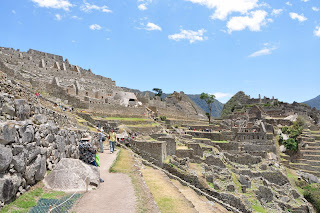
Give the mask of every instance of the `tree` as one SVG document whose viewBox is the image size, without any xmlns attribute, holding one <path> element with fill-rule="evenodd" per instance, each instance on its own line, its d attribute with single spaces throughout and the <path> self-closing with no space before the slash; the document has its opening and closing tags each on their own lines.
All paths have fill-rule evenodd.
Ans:
<svg viewBox="0 0 320 213">
<path fill-rule="evenodd" d="M 207 114 L 209 121 L 209 125 L 211 121 L 211 117 L 213 104 L 215 100 L 215 98 L 214 100 L 215 96 L 207 93 L 201 93 L 200 98 L 200 99 L 204 100 L 207 104 L 209 109 L 209 113 Z"/>
<path fill-rule="evenodd" d="M 154 91 L 158 93 L 154 95 L 157 96 L 161 97 L 163 93 L 162 89 L 157 88 L 153 88 L 153 92 Z"/>
</svg>

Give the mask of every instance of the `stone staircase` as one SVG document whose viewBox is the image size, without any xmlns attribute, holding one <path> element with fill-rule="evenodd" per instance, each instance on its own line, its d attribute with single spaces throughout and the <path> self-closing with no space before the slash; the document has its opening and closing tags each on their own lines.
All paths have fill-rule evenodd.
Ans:
<svg viewBox="0 0 320 213">
<path fill-rule="evenodd" d="M 302 135 L 301 136 L 302 140 L 299 145 L 299 151 L 298 155 L 299 157 L 292 162 L 289 163 L 289 167 L 300 170 L 304 172 L 310 173 L 320 177 L 320 132 L 303 131 Z"/>
</svg>

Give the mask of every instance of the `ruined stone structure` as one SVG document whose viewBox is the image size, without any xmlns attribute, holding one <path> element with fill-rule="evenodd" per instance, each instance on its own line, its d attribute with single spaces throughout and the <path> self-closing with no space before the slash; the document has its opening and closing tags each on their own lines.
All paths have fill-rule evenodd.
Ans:
<svg viewBox="0 0 320 213">
<path fill-rule="evenodd" d="M 143 97 L 139 94 L 135 94 L 120 87 L 116 87 L 116 82 L 111 79 L 92 73 L 91 69 L 84 69 L 79 66 L 71 64 L 68 59 L 65 59 L 61 56 L 47 53 L 31 49 L 26 52 L 22 52 L 9 48 L 0 47 L 0 70 L 6 73 L 9 77 L 30 82 L 35 90 L 46 92 L 51 96 L 56 97 L 62 101 L 66 102 L 76 108 L 88 109 L 101 111 L 106 113 L 115 114 L 114 110 L 118 111 L 122 111 L 126 114 L 134 116 L 143 116 L 145 107 L 155 107 L 155 113 L 168 116 L 177 117 L 186 117 L 195 118 L 204 117 L 204 112 L 182 93 L 175 93 L 166 100 L 154 99 L 156 98 Z"/>
</svg>

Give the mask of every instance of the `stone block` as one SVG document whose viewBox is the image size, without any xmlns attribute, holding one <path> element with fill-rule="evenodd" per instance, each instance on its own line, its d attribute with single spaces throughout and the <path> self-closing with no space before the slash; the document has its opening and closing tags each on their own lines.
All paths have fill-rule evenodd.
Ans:
<svg viewBox="0 0 320 213">
<path fill-rule="evenodd" d="M 6 145 L 7 144 L 14 142 L 17 134 L 16 131 L 15 125 L 11 123 L 2 123 L 0 126 L 0 144 Z"/>
<path fill-rule="evenodd" d="M 5 146 L 0 144 L 0 173 L 6 170 L 9 166 L 12 161 L 13 156 L 12 153 L 11 149 L 6 147 Z"/>
<path fill-rule="evenodd" d="M 22 180 L 21 176 L 20 176 L 16 174 L 12 175 L 6 174 L 0 174 L 0 201 L 6 203 L 7 203 L 13 200 L 18 190 Z"/>
</svg>

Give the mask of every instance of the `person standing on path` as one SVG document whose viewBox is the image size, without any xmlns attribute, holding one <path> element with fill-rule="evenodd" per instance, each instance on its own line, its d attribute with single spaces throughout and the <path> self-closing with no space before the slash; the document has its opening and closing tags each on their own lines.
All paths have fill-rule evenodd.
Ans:
<svg viewBox="0 0 320 213">
<path fill-rule="evenodd" d="M 111 129 L 109 133 L 109 137 L 110 149 L 110 153 L 113 153 L 114 151 L 115 143 L 117 140 L 117 136 L 113 129 Z"/>
<path fill-rule="evenodd" d="M 80 153 L 79 159 L 85 163 L 98 167 L 97 166 L 95 153 L 97 152 L 90 142 L 91 142 L 91 137 L 89 133 L 85 133 L 83 137 L 84 138 L 81 138 L 79 146 L 79 155 Z M 100 178 L 99 179 L 101 183 L 105 181 Z"/>
<path fill-rule="evenodd" d="M 101 126 L 101 129 L 98 129 L 99 140 L 100 146 L 100 152 L 103 153 L 104 152 L 103 145 L 103 140 L 104 142 L 103 137 L 104 139 L 103 133 L 103 129 Z"/>
</svg>

